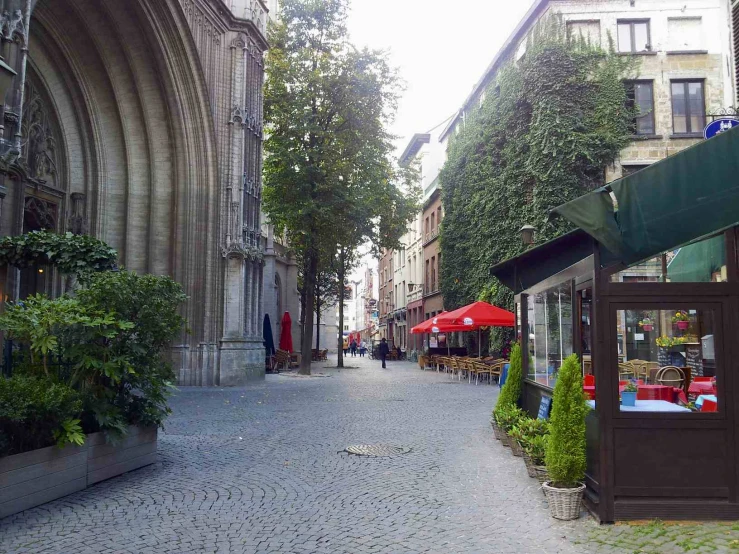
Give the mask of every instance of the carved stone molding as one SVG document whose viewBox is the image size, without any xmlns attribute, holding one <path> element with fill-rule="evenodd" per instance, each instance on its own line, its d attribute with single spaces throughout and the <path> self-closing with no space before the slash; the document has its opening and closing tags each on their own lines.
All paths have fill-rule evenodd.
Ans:
<svg viewBox="0 0 739 554">
<path fill-rule="evenodd" d="M 258 248 L 245 244 L 242 242 L 231 242 L 229 245 L 222 248 L 222 257 L 229 259 L 238 259 L 246 261 L 261 262 L 264 256 L 263 252 Z"/>
<path fill-rule="evenodd" d="M 25 97 L 23 119 L 21 127 L 24 141 L 21 157 L 16 161 L 30 179 L 42 182 L 54 188 L 60 188 L 58 181 L 58 153 L 51 112 L 45 100 L 37 90 L 32 81 L 27 80 L 25 86 Z"/>
<path fill-rule="evenodd" d="M 75 192 L 71 194 L 71 206 L 70 215 L 68 223 L 68 230 L 75 234 L 87 234 L 89 229 L 88 221 L 85 215 L 86 209 L 85 210 L 86 198 L 84 193 Z"/>
<path fill-rule="evenodd" d="M 239 124 L 245 126 L 250 117 L 246 109 L 239 106 L 234 106 L 231 111 L 231 115 L 230 117 L 229 124 Z"/>
</svg>

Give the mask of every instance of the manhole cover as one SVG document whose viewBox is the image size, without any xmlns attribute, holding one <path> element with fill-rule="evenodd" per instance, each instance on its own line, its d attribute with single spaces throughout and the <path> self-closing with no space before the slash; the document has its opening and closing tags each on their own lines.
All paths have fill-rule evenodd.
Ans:
<svg viewBox="0 0 739 554">
<path fill-rule="evenodd" d="M 409 453 L 412 449 L 405 447 L 401 447 L 383 444 L 375 444 L 373 445 L 354 445 L 347 447 L 345 451 L 351 454 L 363 456 L 383 457 L 400 455 Z"/>
</svg>

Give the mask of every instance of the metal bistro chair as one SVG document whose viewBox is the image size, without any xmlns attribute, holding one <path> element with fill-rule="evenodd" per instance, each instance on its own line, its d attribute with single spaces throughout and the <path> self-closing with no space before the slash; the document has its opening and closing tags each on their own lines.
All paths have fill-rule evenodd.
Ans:
<svg viewBox="0 0 739 554">
<path fill-rule="evenodd" d="M 645 381 L 648 384 L 654 384 L 656 381 L 656 375 L 661 368 L 658 362 L 646 362 L 646 369 L 647 375 Z"/>
<path fill-rule="evenodd" d="M 473 374 L 476 376 L 476 383 L 477 381 L 477 360 L 469 358 L 466 360 L 466 364 L 469 384 L 471 382 Z"/>
<path fill-rule="evenodd" d="M 634 371 L 634 375 L 637 380 L 640 379 L 647 381 L 649 376 L 648 367 L 648 362 L 640 360 L 632 360 L 631 364 Z"/>
<path fill-rule="evenodd" d="M 476 376 L 476 384 L 478 384 L 480 377 L 484 378 L 486 376 L 489 383 L 492 382 L 492 366 L 479 361 L 475 362 Z"/>
<path fill-rule="evenodd" d="M 628 380 L 634 377 L 634 368 L 630 362 L 623 362 L 618 364 L 619 370 L 619 380 Z"/>
<path fill-rule="evenodd" d="M 679 388 L 682 388 L 685 381 L 685 374 L 682 369 L 675 366 L 665 366 L 660 369 L 656 376 L 656 380 L 658 384 L 668 386 Z"/>
</svg>

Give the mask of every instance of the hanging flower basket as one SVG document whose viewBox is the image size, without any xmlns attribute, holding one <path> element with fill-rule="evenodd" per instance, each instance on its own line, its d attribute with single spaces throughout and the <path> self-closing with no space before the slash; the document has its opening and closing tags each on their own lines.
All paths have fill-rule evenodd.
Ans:
<svg viewBox="0 0 739 554">
<path fill-rule="evenodd" d="M 689 326 L 689 321 L 678 321 L 677 323 L 676 321 L 676 325 L 679 330 L 687 330 Z"/>
<path fill-rule="evenodd" d="M 509 441 L 512 454 L 515 456 L 520 457 L 523 455 L 523 451 L 518 441 L 509 437 Z"/>
<path fill-rule="evenodd" d="M 562 520 L 574 520 L 580 517 L 582 499 L 586 485 L 583 484 L 575 488 L 557 488 L 552 486 L 550 482 L 546 482 L 541 485 L 547 499 L 552 517 Z"/>
<path fill-rule="evenodd" d="M 653 330 L 653 325 L 651 324 L 646 324 L 642 326 L 644 331 L 648 332 Z"/>
</svg>

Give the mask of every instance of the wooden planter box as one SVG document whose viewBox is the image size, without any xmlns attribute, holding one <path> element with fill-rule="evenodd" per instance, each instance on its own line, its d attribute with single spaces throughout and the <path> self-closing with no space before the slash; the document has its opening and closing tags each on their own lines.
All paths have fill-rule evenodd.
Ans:
<svg viewBox="0 0 739 554">
<path fill-rule="evenodd" d="M 103 432 L 89 435 L 84 446 L 68 446 L 61 449 L 54 446 L 6 457 L 0 459 L 0 518 L 8 516 L 82 490 L 88 486 L 156 462 L 157 440 L 157 428 L 130 427 L 127 437 L 116 445 L 106 444 Z"/>
</svg>

